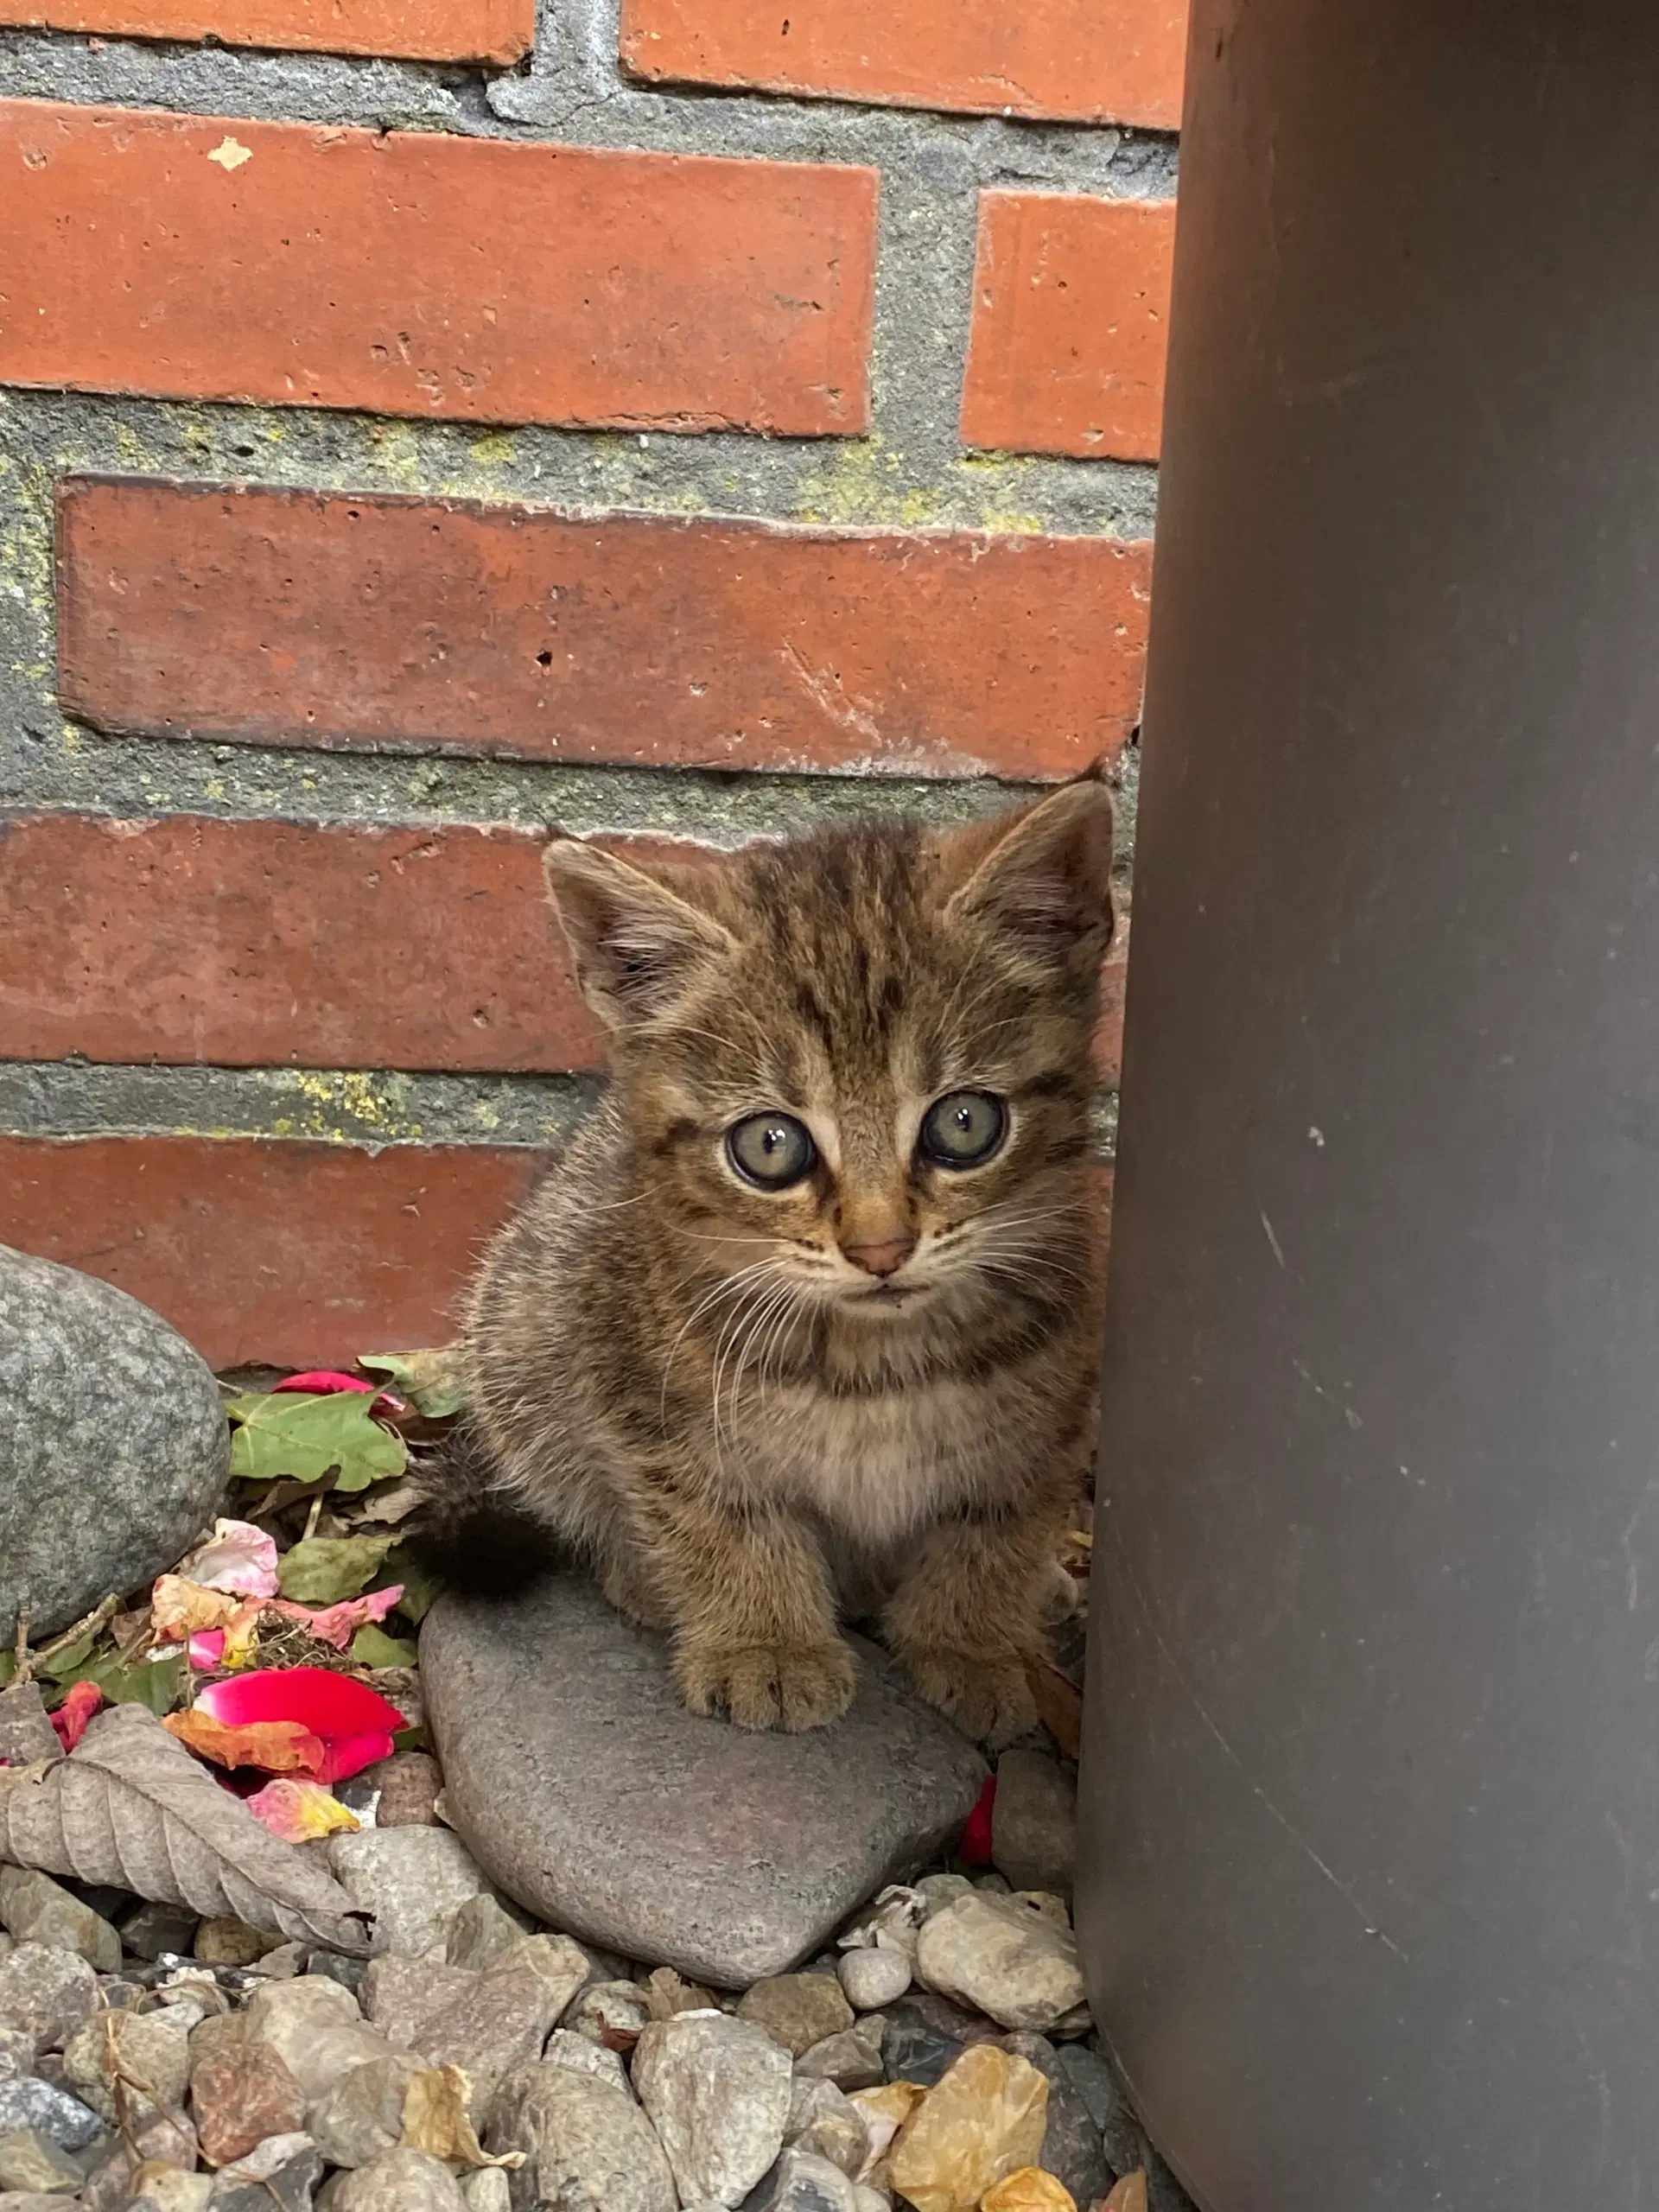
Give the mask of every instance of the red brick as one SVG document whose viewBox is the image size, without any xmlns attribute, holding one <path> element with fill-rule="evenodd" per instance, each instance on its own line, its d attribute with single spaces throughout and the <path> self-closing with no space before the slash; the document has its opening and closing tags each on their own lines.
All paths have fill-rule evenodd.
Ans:
<svg viewBox="0 0 1659 2212">
<path fill-rule="evenodd" d="M 1180 0 L 623 0 L 621 50 L 625 67 L 646 79 L 747 86 L 898 105 L 1174 128 L 1179 124 L 1186 9 Z"/>
<path fill-rule="evenodd" d="M 80 1055 L 97 1062 L 552 1071 L 598 1065 L 601 1034 L 581 1002 L 541 880 L 541 837 L 505 830 L 325 827 L 179 816 L 131 822 L 72 813 L 0 818 L 0 1057 L 29 1060 Z"/>
<path fill-rule="evenodd" d="M 981 194 L 974 309 L 960 423 L 964 442 L 982 448 L 1147 461 L 1159 455 L 1175 202 L 1107 200 L 1081 196 L 991 191 Z"/>
<path fill-rule="evenodd" d="M 255 1363 L 304 1368 L 342 1363 L 359 1352 L 446 1343 L 456 1333 L 453 1306 L 485 1237 L 526 1194 L 547 1159 L 531 1148 L 392 1146 L 382 1149 L 276 1140 L 148 1136 L 55 1139 L 0 1137 L 0 1243 L 73 1265 L 125 1289 L 163 1314 L 218 1368 Z"/>
<path fill-rule="evenodd" d="M 325 827 L 183 816 L 129 821 L 67 813 L 0 817 L 0 1059 L 54 1060 L 75 1055 L 96 1063 L 550 1072 L 591 1071 L 603 1065 L 603 1033 L 580 999 L 563 941 L 542 892 L 539 836 L 505 830 Z M 1108 959 L 1098 1052 L 1103 1081 L 1115 1083 L 1121 1049 L 1123 939 Z M 662 852 L 661 842 L 634 841 L 621 849 Z M 677 859 L 707 849 L 675 844 Z"/>
<path fill-rule="evenodd" d="M 0 24 L 182 41 L 214 41 L 231 45 L 508 65 L 529 52 L 534 36 L 534 0 L 334 0 L 321 9 L 311 0 L 0 0 Z"/>
<path fill-rule="evenodd" d="M 60 688 L 66 710 L 105 731 L 282 744 L 464 749 L 537 758 L 702 766 L 1057 777 L 1118 748 L 1139 711 L 1151 546 L 1103 539 L 826 532 L 703 520 L 568 518 L 538 509 L 117 480 L 71 480 L 60 503 Z"/>
<path fill-rule="evenodd" d="M 872 169 L 633 153 L 13 101 L 0 102 L 0 380 L 29 385 L 366 410 L 500 423 L 548 423 L 694 430 L 731 426 L 802 435 L 852 432 L 866 427 L 877 178 Z"/>
</svg>

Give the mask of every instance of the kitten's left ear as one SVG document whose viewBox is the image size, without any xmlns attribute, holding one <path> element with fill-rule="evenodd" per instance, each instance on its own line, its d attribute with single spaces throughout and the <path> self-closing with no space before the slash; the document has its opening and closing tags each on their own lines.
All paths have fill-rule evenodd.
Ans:
<svg viewBox="0 0 1659 2212">
<path fill-rule="evenodd" d="M 683 883 L 689 872 L 683 868 L 664 869 L 660 877 L 574 837 L 560 836 L 546 849 L 542 861 L 549 893 L 575 957 L 579 984 L 589 1005 L 613 1032 L 626 1031 L 667 1010 L 684 992 L 699 969 L 735 949 L 734 940 L 721 925 L 662 878 L 671 876 Z"/>
<path fill-rule="evenodd" d="M 1097 764 L 1079 778 L 1020 811 L 953 834 L 944 849 L 947 880 L 957 879 L 945 906 L 946 918 L 971 914 L 986 918 L 1036 956 L 1090 973 L 1104 956 L 1115 926 L 1110 893 L 1115 828 L 1110 796 Z"/>
</svg>

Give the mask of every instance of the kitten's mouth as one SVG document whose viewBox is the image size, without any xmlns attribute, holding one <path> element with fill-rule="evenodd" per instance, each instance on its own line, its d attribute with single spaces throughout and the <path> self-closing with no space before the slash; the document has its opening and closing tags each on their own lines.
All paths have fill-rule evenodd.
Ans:
<svg viewBox="0 0 1659 2212">
<path fill-rule="evenodd" d="M 858 1295 L 856 1303 L 895 1307 L 908 1302 L 919 1294 L 919 1286 L 907 1287 L 882 1282 Z"/>
</svg>

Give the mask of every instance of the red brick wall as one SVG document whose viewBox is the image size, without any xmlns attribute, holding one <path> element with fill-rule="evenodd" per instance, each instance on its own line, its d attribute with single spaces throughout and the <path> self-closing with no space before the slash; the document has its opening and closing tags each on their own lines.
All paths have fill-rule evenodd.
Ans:
<svg viewBox="0 0 1659 2212">
<path fill-rule="evenodd" d="M 600 1053 L 538 892 L 543 823 L 722 844 L 862 805 L 961 815 L 1124 749 L 1138 714 L 1170 258 L 1183 9 L 1173 0 L 792 2 L 571 0 L 533 57 L 531 0 L 1 1 L 0 207 L 0 1239 L 89 1267 L 168 1313 L 216 1362 L 311 1362 L 447 1335 L 450 1302 L 480 1239 L 528 1185 L 584 1096 Z M 1099 1046 L 1103 1092 L 1116 1084 L 1122 975 L 1117 950 Z"/>
</svg>

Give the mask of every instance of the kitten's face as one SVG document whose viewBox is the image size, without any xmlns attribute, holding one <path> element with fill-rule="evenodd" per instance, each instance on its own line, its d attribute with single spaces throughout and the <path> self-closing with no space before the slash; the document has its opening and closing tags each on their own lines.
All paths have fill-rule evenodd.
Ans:
<svg viewBox="0 0 1659 2212">
<path fill-rule="evenodd" d="M 776 1290 L 779 1314 L 829 1306 L 850 1324 L 891 1331 L 926 1313 L 1039 1287 L 1064 1296 L 1081 1211 L 1077 1170 L 1088 1153 L 1098 965 L 1109 936 L 1110 807 L 1104 789 L 1090 780 L 1001 821 L 940 836 L 876 827 L 749 849 L 726 863 L 643 872 L 571 842 L 550 848 L 549 874 L 589 999 L 615 1031 L 617 1084 L 656 1205 L 683 1237 L 689 1268 Z"/>
</svg>

